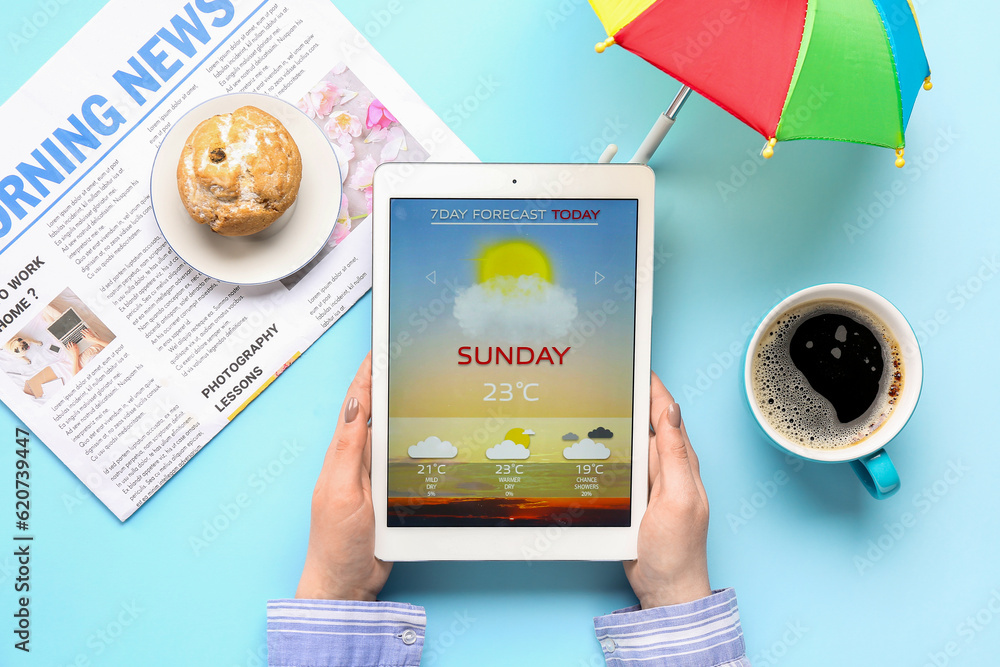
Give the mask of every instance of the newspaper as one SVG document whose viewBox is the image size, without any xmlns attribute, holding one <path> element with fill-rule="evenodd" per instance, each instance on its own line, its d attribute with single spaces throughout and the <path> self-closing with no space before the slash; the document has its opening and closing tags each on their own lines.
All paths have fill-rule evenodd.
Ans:
<svg viewBox="0 0 1000 667">
<path fill-rule="evenodd" d="M 0 169 L 0 397 L 121 521 L 130 516 L 369 289 L 371 280 L 371 185 L 373 168 L 383 161 L 468 161 L 476 158 L 327 0 L 200 0 L 133 3 L 113 0 L 0 109 L 0 121 L 8 129 Z M 150 206 L 150 172 L 157 147 L 175 120 L 202 101 L 231 92 L 259 92 L 293 102 L 325 130 L 340 160 L 344 197 L 329 210 L 339 220 L 325 248 L 306 268 L 281 281 L 257 287 L 220 283 L 187 266 L 161 237 Z"/>
</svg>

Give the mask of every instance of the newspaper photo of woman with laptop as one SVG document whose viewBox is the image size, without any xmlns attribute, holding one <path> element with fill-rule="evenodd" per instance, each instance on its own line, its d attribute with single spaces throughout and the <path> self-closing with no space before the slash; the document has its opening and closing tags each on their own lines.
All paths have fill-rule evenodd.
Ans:
<svg viewBox="0 0 1000 667">
<path fill-rule="evenodd" d="M 108 346 L 116 336 L 71 289 L 67 288 L 57 296 L 34 318 L 23 328 L 3 343 L 0 353 L 0 369 L 40 405 L 63 389 L 66 384 Z"/>
</svg>

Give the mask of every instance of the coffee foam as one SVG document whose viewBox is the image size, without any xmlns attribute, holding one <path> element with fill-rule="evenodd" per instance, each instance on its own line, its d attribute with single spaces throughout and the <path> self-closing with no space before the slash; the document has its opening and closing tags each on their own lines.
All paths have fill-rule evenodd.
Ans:
<svg viewBox="0 0 1000 667">
<path fill-rule="evenodd" d="M 857 444 L 876 431 L 888 419 L 902 391 L 903 369 L 900 347 L 886 325 L 861 307 L 845 301 L 826 299 L 804 303 L 780 315 L 758 342 L 752 364 L 751 375 L 752 399 L 769 424 L 783 436 L 806 447 L 821 449 L 837 449 Z M 850 318 L 868 327 L 881 342 L 884 368 L 877 396 L 871 407 L 860 417 L 848 423 L 839 422 L 833 404 L 813 389 L 804 375 L 793 363 L 790 353 L 790 342 L 800 322 L 821 314 L 839 314 Z"/>
</svg>

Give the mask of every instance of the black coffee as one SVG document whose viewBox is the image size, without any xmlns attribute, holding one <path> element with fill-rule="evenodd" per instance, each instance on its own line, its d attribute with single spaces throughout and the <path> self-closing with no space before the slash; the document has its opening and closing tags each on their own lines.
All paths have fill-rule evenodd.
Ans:
<svg viewBox="0 0 1000 667">
<path fill-rule="evenodd" d="M 800 322 L 795 329 L 790 341 L 790 355 L 795 367 L 800 370 L 812 388 L 831 403 L 840 422 L 847 423 L 863 415 L 873 404 L 877 398 L 884 369 L 882 346 L 876 336 L 868 327 L 845 315 L 827 313 L 812 316 Z"/>
<path fill-rule="evenodd" d="M 786 437 L 810 447 L 833 448 L 855 444 L 876 430 L 889 417 L 901 389 L 903 377 L 902 359 L 898 345 L 886 326 L 871 313 L 845 301 L 826 300 L 806 303 L 780 316 L 762 338 L 754 355 L 752 368 L 754 400 L 771 425 Z"/>
</svg>

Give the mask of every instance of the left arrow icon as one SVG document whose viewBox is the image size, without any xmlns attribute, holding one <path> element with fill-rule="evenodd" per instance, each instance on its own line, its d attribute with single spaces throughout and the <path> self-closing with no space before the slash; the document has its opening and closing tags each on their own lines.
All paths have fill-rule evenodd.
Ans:
<svg viewBox="0 0 1000 667">
<path fill-rule="evenodd" d="M 430 282 L 433 284 L 436 284 L 436 271 L 432 271 L 432 272 L 426 275 L 425 278 Z"/>
</svg>

